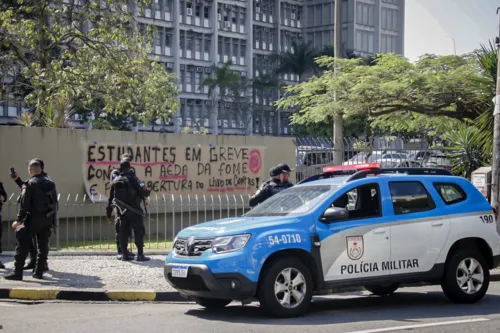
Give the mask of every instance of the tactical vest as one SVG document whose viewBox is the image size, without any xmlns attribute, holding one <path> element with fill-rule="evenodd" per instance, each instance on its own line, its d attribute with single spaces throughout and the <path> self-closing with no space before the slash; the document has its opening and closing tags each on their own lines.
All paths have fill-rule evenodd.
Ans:
<svg viewBox="0 0 500 333">
<path fill-rule="evenodd" d="M 137 197 L 136 191 L 133 188 L 129 178 L 124 175 L 119 175 L 113 182 L 115 198 L 119 201 L 131 206 L 135 204 Z"/>
</svg>

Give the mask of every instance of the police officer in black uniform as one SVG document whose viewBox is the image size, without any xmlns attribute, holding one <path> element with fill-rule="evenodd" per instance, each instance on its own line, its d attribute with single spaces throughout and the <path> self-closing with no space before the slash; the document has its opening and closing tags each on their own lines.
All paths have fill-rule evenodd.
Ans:
<svg viewBox="0 0 500 333">
<path fill-rule="evenodd" d="M 40 163 L 33 159 L 29 164 L 30 179 L 23 185 L 20 200 L 20 206 L 18 211 L 17 220 L 11 225 L 16 231 L 16 238 L 15 269 L 13 273 L 4 277 L 8 280 L 22 280 L 25 261 L 28 254 L 33 237 L 36 237 L 38 248 L 38 256 L 35 269 L 32 277 L 38 279 L 43 279 L 43 268 L 46 264 L 49 250 L 49 244 L 50 230 L 53 224 L 54 216 L 57 212 L 57 195 L 55 183 L 42 174 L 42 169 Z"/>
<path fill-rule="evenodd" d="M 7 194 L 1 181 L 0 183 L 0 253 L 2 253 L 2 247 L 1 243 L 2 237 L 2 227 L 1 220 L 2 222 L 1 214 L 3 202 L 6 202 L 7 198 Z M 5 267 L 1 261 L 0 262 L 0 269 L 4 269 Z"/>
<path fill-rule="evenodd" d="M 28 264 L 24 268 L 24 270 L 34 270 L 36 266 L 37 252 L 37 248 L 36 237 L 33 237 L 33 240 L 29 250 L 30 260 Z M 21 189 L 25 183 L 12 168 L 11 171 L 11 177 Z M 38 158 L 34 158 L 33 160 L 39 162 L 41 167 L 42 171 L 41 175 L 50 179 L 50 178 L 44 170 L 44 161 Z M 47 264 L 42 268 L 43 272 L 49 271 L 48 264 Z"/>
<path fill-rule="evenodd" d="M 263 182 L 259 189 L 255 194 L 251 196 L 249 203 L 252 208 L 263 202 L 272 196 L 287 188 L 283 183 L 283 179 L 282 174 L 283 176 L 284 171 L 276 166 L 276 167 L 271 168 L 270 173 L 271 179 Z"/>
<path fill-rule="evenodd" d="M 115 221 L 115 240 L 117 247 L 117 254 L 118 258 L 121 258 L 122 254 L 122 250 L 120 244 L 120 220 L 116 214 Z M 120 169 L 114 168 L 111 174 L 111 181 L 112 181 L 117 177 L 118 177 L 120 173 Z M 127 160 L 132 163 L 132 158 L 130 154 L 126 153 L 121 156 L 121 160 Z M 136 256 L 133 252 L 129 251 L 128 253 L 132 258 Z M 131 167 L 130 173 L 135 176 L 135 170 Z M 129 238 L 132 236 L 132 229 L 130 229 Z M 139 179 L 138 182 L 140 182 Z"/>
<path fill-rule="evenodd" d="M 138 181 L 137 177 L 130 172 L 131 166 L 129 160 L 122 160 L 120 164 L 120 174 L 112 181 L 111 186 L 107 209 L 107 217 L 111 219 L 111 213 L 114 206 L 116 209 L 117 219 L 119 219 L 120 227 L 120 237 L 119 242 L 122 253 L 121 260 L 128 261 L 132 259 L 128 250 L 128 240 L 130 233 L 133 228 L 135 237 L 135 243 L 138 249 L 136 261 L 146 261 L 150 259 L 145 257 L 143 252 L 144 244 L 144 233 L 145 229 L 142 217 L 144 213 L 140 205 L 143 199 L 150 195 L 150 190 L 146 188 L 143 182 Z"/>
</svg>

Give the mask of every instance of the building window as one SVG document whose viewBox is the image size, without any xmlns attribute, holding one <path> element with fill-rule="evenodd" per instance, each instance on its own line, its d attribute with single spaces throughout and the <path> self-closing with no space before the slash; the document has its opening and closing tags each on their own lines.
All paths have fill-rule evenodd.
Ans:
<svg viewBox="0 0 500 333">
<path fill-rule="evenodd" d="M 209 19 L 210 9 L 210 7 L 206 6 L 204 8 L 204 17 L 205 19 Z"/>
</svg>

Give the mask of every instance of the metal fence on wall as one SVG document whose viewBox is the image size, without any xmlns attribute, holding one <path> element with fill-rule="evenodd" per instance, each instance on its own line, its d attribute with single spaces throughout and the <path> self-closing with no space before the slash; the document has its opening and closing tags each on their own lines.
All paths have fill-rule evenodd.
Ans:
<svg viewBox="0 0 500 333">
<path fill-rule="evenodd" d="M 248 203 L 249 195 L 215 194 L 217 195 L 176 195 L 162 196 L 152 195 L 147 202 L 147 215 L 143 218 L 146 230 L 145 239 L 145 250 L 171 250 L 172 241 L 180 230 L 193 225 L 222 218 L 242 216 L 250 209 Z M 105 215 L 105 208 L 108 204 L 99 198 L 89 197 L 85 195 L 65 195 L 59 194 L 59 207 L 57 227 L 52 233 L 50 246 L 51 250 L 74 251 L 116 251 L 116 246 L 114 221 L 108 220 Z M 2 242 L 4 250 L 13 250 L 15 246 L 15 231 L 9 226 L 14 222 L 10 219 L 3 223 L 4 233 Z M 12 216 L 12 212 L 17 210 L 17 198 L 12 194 L 2 208 L 6 216 Z M 134 249 L 132 238 L 129 242 Z"/>
<path fill-rule="evenodd" d="M 336 144 L 330 139 L 306 137 L 307 138 L 296 138 L 296 172 L 297 182 L 305 178 L 322 172 L 323 167 L 329 165 L 334 165 L 334 156 L 336 152 L 341 151 L 343 155 L 343 160 L 342 165 L 349 165 L 370 162 L 378 162 L 383 167 L 435 167 L 451 169 L 451 162 L 448 157 L 448 148 L 439 146 L 439 143 L 431 146 L 427 141 L 420 138 L 416 138 L 412 139 L 396 137 L 389 137 L 371 138 L 368 140 L 362 140 L 354 138 L 345 138 L 341 144 Z"/>
</svg>

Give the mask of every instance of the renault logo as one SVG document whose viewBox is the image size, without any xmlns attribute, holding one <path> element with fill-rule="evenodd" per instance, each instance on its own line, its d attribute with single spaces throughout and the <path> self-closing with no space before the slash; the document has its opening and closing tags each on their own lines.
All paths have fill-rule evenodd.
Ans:
<svg viewBox="0 0 500 333">
<path fill-rule="evenodd" d="M 194 251 L 195 237 L 191 235 L 185 244 L 185 250 L 187 255 L 192 255 L 193 249 Z"/>
</svg>

